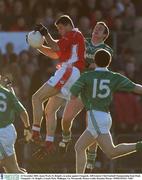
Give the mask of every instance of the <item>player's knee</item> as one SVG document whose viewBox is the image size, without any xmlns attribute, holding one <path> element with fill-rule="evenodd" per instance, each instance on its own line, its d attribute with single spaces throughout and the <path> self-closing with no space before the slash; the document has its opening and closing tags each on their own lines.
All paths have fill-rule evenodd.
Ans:
<svg viewBox="0 0 142 180">
<path fill-rule="evenodd" d="M 85 147 L 78 142 L 76 142 L 75 147 L 75 149 L 76 153 L 80 153 L 84 151 L 85 151 Z"/>
<path fill-rule="evenodd" d="M 62 122 L 65 124 L 71 124 L 72 120 L 71 118 L 67 117 L 63 117 Z"/>
<path fill-rule="evenodd" d="M 110 149 L 106 151 L 105 152 L 105 153 L 109 159 L 113 159 L 115 156 L 115 149 L 113 148 L 111 149 Z"/>
<path fill-rule="evenodd" d="M 35 102 L 37 99 L 37 94 L 36 93 L 32 95 L 32 102 Z"/>
<path fill-rule="evenodd" d="M 32 96 L 32 102 L 35 103 L 39 103 L 40 101 L 40 97 L 38 93 L 34 93 Z"/>
</svg>

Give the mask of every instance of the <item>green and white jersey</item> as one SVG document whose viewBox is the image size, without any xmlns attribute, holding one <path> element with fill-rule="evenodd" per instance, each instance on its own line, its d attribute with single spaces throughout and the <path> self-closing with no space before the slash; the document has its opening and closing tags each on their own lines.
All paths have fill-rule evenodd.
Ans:
<svg viewBox="0 0 142 180">
<path fill-rule="evenodd" d="M 83 73 L 81 76 L 71 88 L 71 91 L 72 95 L 77 96 L 79 96 L 80 95 L 83 102 L 87 110 L 92 110 L 92 109 L 100 111 L 108 112 L 109 111 L 109 107 L 112 100 L 112 96 L 113 92 L 120 91 L 124 91 L 128 92 L 133 91 L 133 90 L 135 87 L 135 83 L 134 83 L 130 80 L 121 74 L 110 71 L 106 68 L 96 68 L 95 71 L 91 71 Z"/>
<path fill-rule="evenodd" d="M 0 85 L 0 128 L 4 127 L 12 123 L 13 123 L 15 117 L 15 113 L 20 113 L 21 111 L 25 111 L 25 108 L 23 106 L 12 92 Z"/>
<path fill-rule="evenodd" d="M 94 59 L 94 55 L 96 51 L 100 49 L 104 49 L 108 51 L 108 53 L 109 51 L 111 55 L 113 55 L 113 51 L 111 47 L 110 47 L 106 44 L 103 42 L 97 45 L 94 45 L 91 40 L 91 38 L 86 38 L 85 42 L 86 46 L 86 53 L 85 54 L 86 64 L 90 64 L 93 63 Z"/>
</svg>

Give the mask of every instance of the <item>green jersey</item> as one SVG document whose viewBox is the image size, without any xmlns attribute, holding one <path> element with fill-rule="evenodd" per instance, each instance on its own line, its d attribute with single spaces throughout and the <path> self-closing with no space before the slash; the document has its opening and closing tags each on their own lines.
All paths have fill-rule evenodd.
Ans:
<svg viewBox="0 0 142 180">
<path fill-rule="evenodd" d="M 13 93 L 2 86 L 0 86 L 0 128 L 4 127 L 12 123 L 13 123 L 16 111 L 18 113 L 20 113 L 21 111 L 25 111 L 25 108 L 23 106 L 18 100 L 14 94 L 13 96 Z"/>
<path fill-rule="evenodd" d="M 93 63 L 94 59 L 94 55 L 96 51 L 100 49 L 104 49 L 108 51 L 108 53 L 109 51 L 112 56 L 113 52 L 112 48 L 108 46 L 108 45 L 103 42 L 97 45 L 94 45 L 91 40 L 91 38 L 86 38 L 85 42 L 86 46 L 86 51 L 85 58 L 87 62 L 86 64 L 90 64 Z"/>
<path fill-rule="evenodd" d="M 112 96 L 113 92 L 120 91 L 127 91 L 125 92 L 133 91 L 133 90 L 135 87 L 135 83 L 134 83 L 130 80 L 121 74 L 110 71 L 106 68 L 96 68 L 95 71 L 91 71 L 83 73 L 81 76 L 71 88 L 71 91 L 72 95 L 76 96 L 80 95 L 83 102 L 87 110 L 90 110 L 95 109 L 95 110 L 108 112 L 109 111 L 109 107 L 112 99 Z"/>
</svg>

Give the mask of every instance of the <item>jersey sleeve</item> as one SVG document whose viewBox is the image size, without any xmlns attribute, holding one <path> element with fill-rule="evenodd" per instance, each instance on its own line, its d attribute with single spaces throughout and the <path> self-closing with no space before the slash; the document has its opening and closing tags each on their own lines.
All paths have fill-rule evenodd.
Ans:
<svg viewBox="0 0 142 180">
<path fill-rule="evenodd" d="M 10 97 L 12 105 L 13 108 L 15 112 L 19 113 L 23 111 L 26 111 L 25 107 L 24 107 L 15 95 L 11 92 L 10 93 Z"/>
<path fill-rule="evenodd" d="M 126 77 L 122 75 L 118 74 L 117 75 L 116 79 L 117 77 L 117 83 L 115 87 L 115 91 L 124 91 L 129 92 L 133 91 L 136 85 L 136 84 Z"/>
<path fill-rule="evenodd" d="M 70 90 L 72 95 L 78 97 L 82 90 L 85 86 L 85 76 L 83 73 L 78 80 L 74 83 Z"/>
</svg>

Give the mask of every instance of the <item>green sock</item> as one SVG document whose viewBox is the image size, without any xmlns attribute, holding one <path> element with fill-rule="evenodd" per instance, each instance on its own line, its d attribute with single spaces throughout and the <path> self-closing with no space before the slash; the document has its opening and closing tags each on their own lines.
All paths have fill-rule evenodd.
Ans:
<svg viewBox="0 0 142 180">
<path fill-rule="evenodd" d="M 136 143 L 136 151 L 138 152 L 142 152 L 142 141 L 140 141 Z"/>
<path fill-rule="evenodd" d="M 97 154 L 96 151 L 89 151 L 88 149 L 87 154 L 87 164 L 91 164 L 92 168 L 96 167 L 95 166 L 96 158 Z"/>
<path fill-rule="evenodd" d="M 62 137 L 64 142 L 67 142 L 71 140 L 71 132 L 64 132 L 63 130 L 62 135 Z"/>
</svg>

